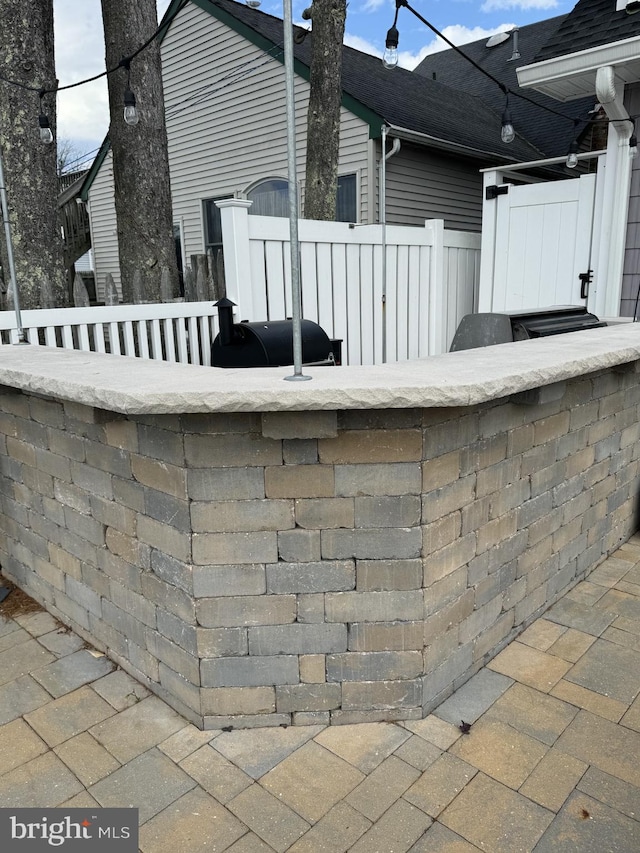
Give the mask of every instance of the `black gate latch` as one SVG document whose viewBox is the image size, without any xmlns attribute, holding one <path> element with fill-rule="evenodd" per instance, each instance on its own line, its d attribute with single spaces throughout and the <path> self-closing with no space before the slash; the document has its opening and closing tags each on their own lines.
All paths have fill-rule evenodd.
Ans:
<svg viewBox="0 0 640 853">
<path fill-rule="evenodd" d="M 587 272 L 579 274 L 579 278 L 581 282 L 581 287 L 580 298 L 584 299 L 588 298 L 589 286 L 593 279 L 593 270 L 589 269 Z"/>
<path fill-rule="evenodd" d="M 501 185 L 491 185 L 486 188 L 486 192 L 485 194 L 486 200 L 493 200 L 500 195 L 504 195 L 508 194 L 509 188 L 509 184 L 505 184 Z"/>
</svg>

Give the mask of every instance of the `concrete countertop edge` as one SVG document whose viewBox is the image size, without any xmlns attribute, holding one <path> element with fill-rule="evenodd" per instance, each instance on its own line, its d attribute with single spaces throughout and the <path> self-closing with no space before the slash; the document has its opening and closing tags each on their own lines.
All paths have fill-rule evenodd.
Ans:
<svg viewBox="0 0 640 853">
<path fill-rule="evenodd" d="M 0 345 L 0 384 L 16 389 L 128 415 L 228 412 L 302 411 L 356 409 L 461 407 L 474 405 L 639 360 L 640 356 L 640 324 L 622 324 L 377 366 L 303 367 L 302 373 L 313 378 L 309 381 L 283 381 L 295 373 L 292 367 L 244 369 L 224 369 L 171 363 L 28 345 Z"/>
</svg>

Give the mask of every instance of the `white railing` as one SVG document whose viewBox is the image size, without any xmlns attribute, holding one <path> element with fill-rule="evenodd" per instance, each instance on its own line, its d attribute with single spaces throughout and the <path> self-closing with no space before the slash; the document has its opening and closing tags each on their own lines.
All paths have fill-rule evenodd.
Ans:
<svg viewBox="0 0 640 853">
<path fill-rule="evenodd" d="M 475 310 L 480 261 L 480 235 L 446 230 L 442 220 L 428 220 L 423 227 L 380 225 L 363 226 L 340 223 L 299 220 L 301 268 L 302 316 L 319 324 L 331 338 L 342 339 L 343 363 L 353 365 L 400 361 L 447 351 L 461 317 Z M 278 320 L 291 316 L 289 224 L 287 219 L 247 215 L 251 203 L 234 198 L 217 203 L 221 209 L 227 295 L 237 304 L 237 319 Z"/>
<path fill-rule="evenodd" d="M 211 344 L 217 332 L 217 311 L 212 302 L 192 302 L 88 307 L 82 308 L 23 310 L 21 316 L 25 337 L 30 344 L 63 348 L 209 366 L 211 362 Z M 0 336 L 2 344 L 16 343 L 18 339 L 14 311 L 2 311 L 0 315 Z"/>
</svg>

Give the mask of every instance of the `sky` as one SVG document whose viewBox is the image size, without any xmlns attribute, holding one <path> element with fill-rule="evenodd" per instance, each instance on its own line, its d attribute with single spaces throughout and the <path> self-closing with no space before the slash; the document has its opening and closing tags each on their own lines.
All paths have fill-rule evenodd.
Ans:
<svg viewBox="0 0 640 853">
<path fill-rule="evenodd" d="M 412 7 L 455 44 L 461 44 L 569 12 L 577 0 L 451 0 L 410 0 Z M 98 74 L 105 69 L 100 0 L 53 0 L 57 76 L 62 87 Z M 71 151 L 70 158 L 90 161 L 108 131 L 108 103 L 105 78 L 58 94 L 58 136 Z M 382 55 L 387 30 L 392 24 L 395 11 L 395 0 L 348 0 L 345 41 L 349 46 L 376 55 Z M 398 19 L 400 65 L 411 70 L 428 54 L 448 47 L 405 8 L 400 8 Z M 280 17 L 284 15 L 282 0 L 262 0 L 261 11 Z M 312 0 L 293 0 L 293 22 L 308 26 L 302 19 L 302 11 Z M 159 18 L 164 14 L 171 0 L 157 0 Z"/>
</svg>

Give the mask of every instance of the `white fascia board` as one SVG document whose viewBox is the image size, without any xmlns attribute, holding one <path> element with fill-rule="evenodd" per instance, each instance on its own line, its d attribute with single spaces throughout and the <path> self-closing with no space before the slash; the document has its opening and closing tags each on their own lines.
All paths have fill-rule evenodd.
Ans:
<svg viewBox="0 0 640 853">
<path fill-rule="evenodd" d="M 631 63 L 638 63 L 640 72 L 640 37 L 636 36 L 632 38 L 599 46 L 588 50 L 562 56 L 525 66 L 517 69 L 518 83 L 523 88 L 540 89 L 550 94 L 550 84 L 561 81 L 567 82 L 572 78 L 591 73 L 595 74 L 598 68 L 604 66 L 627 66 Z"/>
</svg>

